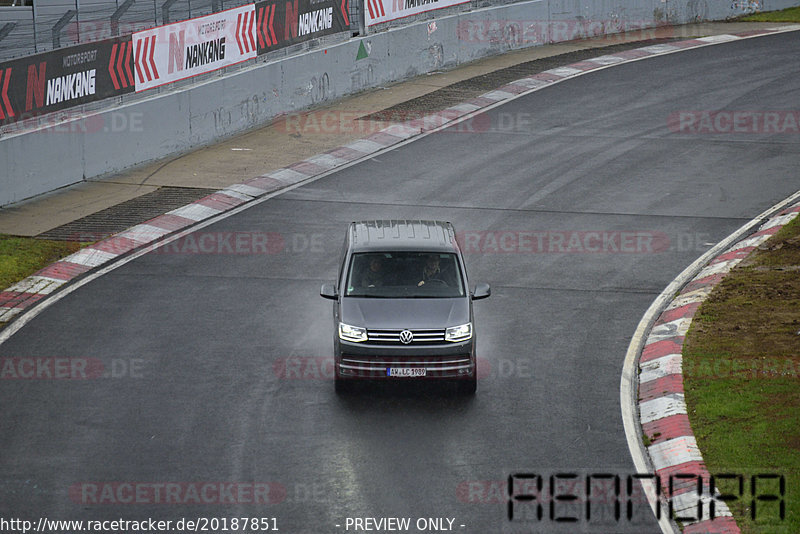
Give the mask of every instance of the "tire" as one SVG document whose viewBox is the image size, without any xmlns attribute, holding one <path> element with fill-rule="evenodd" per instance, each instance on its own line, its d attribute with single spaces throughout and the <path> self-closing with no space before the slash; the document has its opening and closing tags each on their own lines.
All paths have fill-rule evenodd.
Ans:
<svg viewBox="0 0 800 534">
<path fill-rule="evenodd" d="M 337 374 L 334 378 L 334 386 L 336 394 L 346 394 L 352 391 L 352 385 L 351 380 L 346 379 L 339 377 Z"/>
<path fill-rule="evenodd" d="M 475 395 L 477 388 L 477 378 L 474 374 L 473 376 L 462 380 L 458 380 L 457 385 L 457 390 L 459 394 L 466 395 Z"/>
</svg>

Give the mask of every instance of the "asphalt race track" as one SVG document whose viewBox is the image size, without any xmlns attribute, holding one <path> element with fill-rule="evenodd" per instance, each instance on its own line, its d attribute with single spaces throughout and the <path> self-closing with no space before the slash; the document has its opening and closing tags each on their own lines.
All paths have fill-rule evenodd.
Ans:
<svg viewBox="0 0 800 534">
<path fill-rule="evenodd" d="M 767 133 L 672 132 L 668 122 L 680 112 L 796 112 L 800 88 L 798 31 L 691 50 L 614 67 L 565 81 L 496 108 L 467 125 L 430 135 L 281 195 L 200 230 L 198 235 L 127 263 L 55 303 L 0 346 L 3 358 L 69 358 L 102 366 L 111 376 L 85 380 L 1 380 L 0 390 L 0 516 L 30 519 L 120 519 L 272 518 L 285 534 L 356 532 L 346 518 L 411 518 L 409 531 L 417 532 L 417 519 L 445 518 L 442 524 L 419 522 L 428 531 L 452 530 L 465 533 L 658 532 L 657 524 L 640 496 L 625 497 L 625 477 L 635 474 L 623 430 L 617 389 L 629 339 L 647 306 L 684 267 L 749 219 L 800 188 L 800 137 L 795 130 Z M 334 393 L 329 360 L 332 354 L 331 303 L 318 297 L 320 284 L 333 280 L 347 222 L 373 218 L 433 218 L 451 220 L 464 237 L 471 286 L 484 280 L 492 285 L 492 298 L 474 303 L 482 376 L 474 399 L 426 383 L 402 383 L 400 387 L 371 386 L 341 398 Z M 514 521 L 508 521 L 506 479 L 519 473 L 542 476 L 542 519 L 518 502 Z M 581 479 L 604 473 L 622 477 L 621 519 L 613 519 L 613 498 L 595 499 L 587 515 Z M 579 494 L 578 501 L 558 500 L 552 514 L 547 494 L 552 475 L 559 495 Z M 213 252 L 191 244 L 219 243 Z M 631 520 L 625 514 L 628 499 L 634 506 Z"/>
</svg>

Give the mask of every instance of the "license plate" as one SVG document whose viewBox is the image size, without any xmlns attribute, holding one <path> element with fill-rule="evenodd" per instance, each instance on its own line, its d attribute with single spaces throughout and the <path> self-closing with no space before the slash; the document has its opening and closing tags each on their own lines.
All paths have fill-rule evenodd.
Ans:
<svg viewBox="0 0 800 534">
<path fill-rule="evenodd" d="M 387 368 L 387 376 L 392 377 L 422 377 L 426 376 L 426 368 L 409 368 L 404 367 L 400 368 Z"/>
</svg>

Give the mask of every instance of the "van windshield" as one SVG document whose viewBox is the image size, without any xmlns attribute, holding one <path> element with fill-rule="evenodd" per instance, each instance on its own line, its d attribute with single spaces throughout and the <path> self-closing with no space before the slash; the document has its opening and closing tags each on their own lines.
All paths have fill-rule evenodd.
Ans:
<svg viewBox="0 0 800 534">
<path fill-rule="evenodd" d="M 352 255 L 347 277 L 346 296 L 381 298 L 449 298 L 465 296 L 463 277 L 456 254 L 452 253 L 404 252 L 358 253 Z"/>
</svg>

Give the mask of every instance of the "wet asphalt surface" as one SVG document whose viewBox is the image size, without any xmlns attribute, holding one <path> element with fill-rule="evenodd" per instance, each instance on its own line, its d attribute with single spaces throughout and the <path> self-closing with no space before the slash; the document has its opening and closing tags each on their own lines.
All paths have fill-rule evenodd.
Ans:
<svg viewBox="0 0 800 534">
<path fill-rule="evenodd" d="M 625 478 L 635 473 L 622 428 L 618 387 L 628 339 L 651 301 L 685 266 L 752 217 L 800 188 L 800 136 L 796 133 L 690 133 L 669 129 L 680 111 L 796 111 L 800 79 L 796 59 L 800 34 L 795 32 L 699 49 L 627 64 L 566 81 L 498 107 L 466 125 L 423 138 L 289 192 L 200 230 L 199 234 L 128 263 L 60 300 L 0 346 L 0 358 L 15 369 L 24 358 L 72 359 L 110 375 L 82 380 L 9 378 L 7 366 L 0 387 L 0 516 L 28 519 L 179 519 L 273 517 L 282 533 L 356 532 L 346 518 L 410 518 L 413 533 L 418 519 L 449 518 L 454 531 L 481 534 L 492 532 L 657 532 L 655 520 L 636 494 L 631 519 L 625 517 Z M 375 218 L 434 218 L 452 221 L 462 236 L 471 285 L 484 281 L 493 285 L 492 298 L 474 303 L 481 376 L 475 397 L 463 397 L 427 381 L 374 384 L 343 398 L 334 393 L 330 370 L 333 330 L 330 303 L 317 296 L 321 283 L 333 280 L 347 222 Z M 613 498 L 594 498 L 588 514 L 584 497 L 550 508 L 550 483 L 558 495 L 585 494 L 585 486 L 568 481 L 604 473 L 622 477 L 622 518 L 613 519 Z M 541 475 L 542 489 L 532 507 L 516 506 L 514 522 L 508 519 L 506 479 L 523 473 Z M 430 532 L 450 527 L 445 522 L 419 524 Z"/>
</svg>

